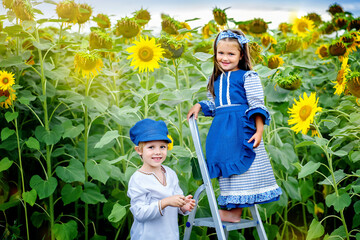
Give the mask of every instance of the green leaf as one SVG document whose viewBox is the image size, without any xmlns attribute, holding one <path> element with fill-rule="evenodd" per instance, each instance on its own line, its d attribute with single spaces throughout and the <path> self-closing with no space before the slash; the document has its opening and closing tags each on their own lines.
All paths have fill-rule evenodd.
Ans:
<svg viewBox="0 0 360 240">
<path fill-rule="evenodd" d="M 191 163 L 192 171 L 192 175 L 195 180 L 202 180 L 202 177 L 200 167 L 198 161 L 198 159 L 194 157 L 193 157 L 190 159 Z"/>
<path fill-rule="evenodd" d="M 295 178 L 290 176 L 291 177 L 288 177 L 287 181 L 284 181 L 283 184 L 285 189 L 288 194 L 289 197 L 296 200 L 301 201 L 301 196 L 299 190 L 299 186 L 298 182 Z"/>
<path fill-rule="evenodd" d="M 355 163 L 359 161 L 360 161 L 360 151 L 355 151 L 351 153 L 350 156 L 351 161 Z"/>
<path fill-rule="evenodd" d="M 111 222 L 116 223 L 122 220 L 123 218 L 126 214 L 126 208 L 123 206 L 117 203 L 115 203 L 112 210 L 110 215 L 108 216 L 108 220 Z"/>
<path fill-rule="evenodd" d="M 29 105 L 32 100 L 33 102 L 36 98 L 36 96 L 32 95 L 31 91 L 27 90 L 23 90 L 19 92 L 19 99 L 18 99 L 21 104 Z"/>
<path fill-rule="evenodd" d="M 300 185 L 300 191 L 302 199 L 302 202 L 306 202 L 306 201 L 309 197 L 313 196 L 314 192 L 315 192 L 314 187 L 313 181 L 311 180 L 307 180 L 299 183 Z"/>
<path fill-rule="evenodd" d="M 96 143 L 95 148 L 101 148 L 105 145 L 109 143 L 114 139 L 118 138 L 120 136 L 117 130 L 113 130 L 115 131 L 109 131 L 105 133 L 103 137 L 102 137 L 98 143 Z"/>
<path fill-rule="evenodd" d="M 340 190 L 339 193 L 339 197 L 338 195 L 337 197 L 335 192 L 327 196 L 325 200 L 326 204 L 328 207 L 333 206 L 336 211 L 339 212 L 350 205 L 351 203 L 351 199 L 348 193 L 344 192 L 340 193 Z"/>
<path fill-rule="evenodd" d="M 80 161 L 75 159 L 71 159 L 69 164 L 67 167 L 59 166 L 57 167 L 55 171 L 58 177 L 64 181 L 64 182 L 69 183 L 77 181 L 84 183 L 85 181 L 85 170 L 83 165 Z"/>
<path fill-rule="evenodd" d="M 62 199 L 64 203 L 64 205 L 66 205 L 72 202 L 74 202 L 78 199 L 79 199 L 83 191 L 82 190 L 81 186 L 72 187 L 70 184 L 65 184 L 61 191 Z"/>
<path fill-rule="evenodd" d="M 2 141 L 5 141 L 8 137 L 12 136 L 15 132 L 15 130 L 11 129 L 10 129 L 7 127 L 6 127 L 2 129 L 1 133 L 1 137 Z"/>
<path fill-rule="evenodd" d="M 35 212 L 31 215 L 31 221 L 33 225 L 37 228 L 40 228 L 43 222 L 43 221 L 48 219 L 47 215 L 45 213 Z"/>
<path fill-rule="evenodd" d="M 41 199 L 45 198 L 51 195 L 55 190 L 58 184 L 58 183 L 56 179 L 57 178 L 51 177 L 47 180 L 43 180 L 39 175 L 34 175 L 30 180 L 30 186 L 35 189 L 38 194 L 40 200 Z"/>
<path fill-rule="evenodd" d="M 84 125 L 82 124 L 76 125 L 78 126 L 73 126 L 71 120 L 66 120 L 66 121 L 62 123 L 62 128 L 63 126 L 64 130 L 63 138 L 68 138 L 72 139 L 77 137 L 77 136 L 81 134 L 81 133 L 84 129 Z"/>
<path fill-rule="evenodd" d="M 321 165 L 322 164 L 317 162 L 317 163 L 310 161 L 304 165 L 301 169 L 301 170 L 298 175 L 298 178 L 303 178 L 315 172 Z"/>
<path fill-rule="evenodd" d="M 87 169 L 90 176 L 95 179 L 102 182 L 102 183 L 106 184 L 106 182 L 109 178 L 111 173 L 111 168 L 107 162 L 103 161 L 99 164 L 94 160 L 90 159 L 92 160 L 89 160 L 86 166 Z"/>
<path fill-rule="evenodd" d="M 199 59 L 201 61 L 206 61 L 214 56 L 211 54 L 206 53 L 202 52 L 197 52 L 194 54 L 195 58 Z"/>
<path fill-rule="evenodd" d="M 96 204 L 99 202 L 105 202 L 107 201 L 104 195 L 100 193 L 100 191 L 98 187 L 93 183 L 87 182 L 85 182 L 84 187 L 84 189 L 81 195 L 81 200 L 86 203 L 91 204 Z"/>
<path fill-rule="evenodd" d="M 23 64 L 24 64 L 21 56 L 11 56 L 6 58 L 0 62 L 0 67 L 5 68 L 11 67 L 13 66 L 17 66 Z"/>
<path fill-rule="evenodd" d="M 48 145 L 56 144 L 56 143 L 60 141 L 63 131 L 63 129 L 61 125 L 55 125 L 51 130 L 47 130 L 42 126 L 38 126 L 35 130 L 35 135 L 37 139 L 41 142 L 45 143 Z"/>
<path fill-rule="evenodd" d="M 56 240 L 72 240 L 76 238 L 78 234 L 77 227 L 77 223 L 73 220 L 68 221 L 70 222 L 59 224 L 55 224 L 53 228 L 53 230 Z"/>
<path fill-rule="evenodd" d="M 13 161 L 10 160 L 6 157 L 4 158 L 0 161 L 0 172 L 2 172 L 8 169 L 12 166 L 13 162 Z"/>
<path fill-rule="evenodd" d="M 336 184 L 345 177 L 346 177 L 346 175 L 343 171 L 343 170 L 340 169 L 335 172 L 334 171 L 335 185 Z M 332 181 L 332 177 L 330 174 L 327 178 L 317 184 L 324 185 L 330 185 L 334 184 Z"/>
<path fill-rule="evenodd" d="M 324 228 L 318 220 L 314 219 L 313 219 L 310 225 L 308 233 L 306 239 L 307 240 L 315 239 L 321 237 L 324 233 Z"/>
<path fill-rule="evenodd" d="M 40 150 L 40 145 L 38 141 L 36 141 L 38 140 L 32 137 L 30 137 L 25 143 L 28 147 L 33 149 Z"/>
<path fill-rule="evenodd" d="M 7 122 L 11 122 L 13 120 L 18 117 L 19 113 L 17 112 L 6 112 L 5 115 L 5 120 L 6 118 Z"/>
<path fill-rule="evenodd" d="M 297 148 L 307 146 L 315 145 L 316 144 L 312 141 L 305 141 L 303 142 L 302 142 L 296 145 L 295 147 Z"/>
<path fill-rule="evenodd" d="M 360 214 L 360 201 L 358 201 L 353 205 L 354 209 L 354 210 L 356 214 Z"/>
<path fill-rule="evenodd" d="M 40 42 L 34 41 L 32 43 L 35 47 L 41 50 L 46 50 L 50 48 L 53 44 L 50 41 L 43 39 L 40 38 Z"/>
<path fill-rule="evenodd" d="M 37 196 L 36 190 L 35 189 L 31 189 L 33 190 L 27 192 L 23 192 L 22 196 L 23 200 L 29 204 L 29 205 L 33 206 L 35 204 Z"/>
<path fill-rule="evenodd" d="M 137 169 L 133 167 L 127 167 L 125 173 L 125 179 L 127 183 L 130 179 L 130 178 L 135 171 L 137 171 Z"/>
</svg>

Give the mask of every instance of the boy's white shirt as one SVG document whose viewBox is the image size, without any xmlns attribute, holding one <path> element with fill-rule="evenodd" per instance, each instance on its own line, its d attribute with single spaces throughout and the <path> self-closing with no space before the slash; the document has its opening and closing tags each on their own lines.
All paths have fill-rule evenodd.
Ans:
<svg viewBox="0 0 360 240">
<path fill-rule="evenodd" d="M 178 214 L 185 214 L 178 208 L 169 206 L 161 211 L 159 204 L 160 200 L 173 195 L 183 195 L 183 191 L 180 189 L 178 178 L 175 172 L 167 166 L 163 166 L 165 170 L 166 182 L 166 186 L 162 185 L 153 174 L 147 174 L 137 171 L 132 176 L 129 182 L 127 194 L 131 200 L 131 205 L 130 210 L 134 217 L 134 222 L 131 229 L 131 239 L 135 240 L 146 239 L 166 240 L 179 239 L 178 218 Z"/>
</svg>

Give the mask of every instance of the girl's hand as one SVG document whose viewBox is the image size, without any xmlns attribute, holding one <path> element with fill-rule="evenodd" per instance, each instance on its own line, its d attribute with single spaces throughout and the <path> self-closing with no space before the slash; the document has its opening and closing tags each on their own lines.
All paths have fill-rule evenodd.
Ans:
<svg viewBox="0 0 360 240">
<path fill-rule="evenodd" d="M 248 143 L 252 142 L 254 140 L 253 148 L 255 148 L 259 146 L 261 141 L 262 136 L 262 132 L 258 131 L 249 139 Z"/>
<path fill-rule="evenodd" d="M 198 113 L 199 113 L 201 109 L 201 105 L 198 103 L 196 103 L 189 111 L 187 115 L 187 119 L 189 122 L 189 119 L 193 114 L 196 121 L 198 117 Z"/>
<path fill-rule="evenodd" d="M 186 204 L 185 197 L 182 195 L 175 195 L 168 197 L 161 200 L 161 208 L 163 209 L 167 207 L 167 206 L 178 207 L 182 207 Z"/>
<path fill-rule="evenodd" d="M 186 203 L 182 208 L 181 206 L 181 211 L 184 213 L 188 211 L 191 212 L 194 208 L 196 204 L 196 201 L 193 199 L 192 198 L 193 196 L 191 195 L 189 195 L 185 197 L 185 201 Z"/>
</svg>

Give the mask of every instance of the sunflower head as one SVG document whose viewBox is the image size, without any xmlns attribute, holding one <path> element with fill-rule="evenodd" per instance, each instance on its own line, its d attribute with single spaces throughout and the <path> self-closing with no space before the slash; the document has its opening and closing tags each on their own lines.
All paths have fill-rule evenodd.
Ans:
<svg viewBox="0 0 360 240">
<path fill-rule="evenodd" d="M 23 21 L 28 20 L 33 20 L 34 18 L 34 12 L 31 4 L 29 0 L 14 0 L 12 4 L 12 9 L 14 12 L 17 18 Z"/>
<path fill-rule="evenodd" d="M 339 29 L 343 29 L 347 27 L 348 25 L 348 19 L 342 15 L 336 15 L 332 20 L 332 21 L 338 30 Z"/>
<path fill-rule="evenodd" d="M 313 21 L 312 21 L 305 17 L 301 17 L 303 18 L 299 18 L 295 19 L 292 29 L 293 33 L 296 34 L 300 37 L 304 37 L 308 35 L 314 28 L 314 26 Z"/>
<path fill-rule="evenodd" d="M 140 26 L 144 26 L 145 25 L 150 21 L 151 17 L 151 16 L 148 10 L 144 9 L 141 9 L 135 12 L 135 16 L 134 17 L 137 22 Z"/>
<path fill-rule="evenodd" d="M 106 33 L 100 30 L 95 30 L 91 32 L 89 38 L 89 44 L 90 50 L 97 49 L 111 49 L 112 47 L 112 40 L 110 36 Z"/>
<path fill-rule="evenodd" d="M 268 47 L 270 43 L 272 45 L 277 44 L 277 43 L 276 39 L 272 36 L 268 34 L 264 35 L 261 38 L 261 42 L 264 47 Z"/>
<path fill-rule="evenodd" d="M 308 13 L 306 16 L 307 19 L 311 20 L 314 24 L 315 26 L 319 26 L 322 22 L 321 16 L 319 14 L 315 13 Z"/>
<path fill-rule="evenodd" d="M 81 52 L 76 53 L 75 57 L 74 58 L 74 64 L 76 72 L 82 72 L 82 76 L 85 77 L 91 77 L 91 73 L 94 77 L 98 75 L 98 72 L 100 72 L 102 67 L 103 67 L 103 63 L 101 59 L 98 55 L 92 53 L 80 51 Z"/>
<path fill-rule="evenodd" d="M 124 38 L 128 38 L 128 39 L 132 38 L 136 36 L 140 33 L 140 27 L 135 20 L 136 19 L 125 17 L 118 21 L 116 25 L 116 30 L 115 34 L 118 36 L 122 35 Z"/>
<path fill-rule="evenodd" d="M 321 28 L 322 33 L 325 34 L 329 34 L 327 35 L 331 34 L 337 30 L 337 27 L 331 22 L 326 22 L 326 24 L 325 22 Z"/>
<path fill-rule="evenodd" d="M 180 22 L 179 22 L 168 15 L 164 14 L 161 15 L 162 20 L 161 24 L 162 28 L 162 32 L 163 31 L 168 34 L 173 35 L 175 35 L 179 34 L 178 30 L 182 27 L 181 26 Z"/>
<path fill-rule="evenodd" d="M 168 144 L 168 149 L 166 150 L 172 150 L 174 145 L 174 141 L 172 137 L 169 135 L 166 136 L 171 140 L 171 143 Z"/>
<path fill-rule="evenodd" d="M 213 21 L 209 21 L 207 24 L 206 23 L 202 29 L 202 32 L 203 36 L 206 40 L 208 38 L 213 34 L 215 34 L 219 32 L 219 28 Z"/>
<path fill-rule="evenodd" d="M 204 40 L 195 45 L 194 50 L 194 52 L 199 52 L 210 53 L 212 52 L 212 48 L 213 44 L 212 42 L 207 40 Z"/>
<path fill-rule="evenodd" d="M 132 58 L 131 65 L 131 66 L 135 66 L 135 69 L 139 68 L 140 73 L 141 72 L 146 71 L 146 72 L 150 71 L 154 71 L 154 68 L 159 68 L 159 64 L 160 58 L 162 58 L 164 51 L 160 46 L 159 44 L 156 44 L 155 38 L 151 38 L 149 39 L 147 35 L 146 38 L 142 38 L 141 36 L 139 41 L 134 41 L 134 45 L 128 48 L 127 47 L 127 51 L 132 54 L 130 55 L 129 55 L 127 59 L 128 59 Z"/>
<path fill-rule="evenodd" d="M 278 55 L 273 55 L 269 57 L 268 62 L 268 67 L 271 69 L 275 69 L 281 66 L 284 62 L 282 58 Z"/>
<path fill-rule="evenodd" d="M 249 45 L 249 50 L 251 58 L 254 64 L 261 63 L 263 60 L 263 55 L 262 57 L 261 53 L 263 49 L 259 44 L 254 41 L 250 41 L 248 47 Z"/>
<path fill-rule="evenodd" d="M 319 55 L 318 56 L 322 59 L 329 57 L 328 48 L 328 46 L 326 45 L 320 45 L 322 46 L 318 47 L 315 53 Z"/>
<path fill-rule="evenodd" d="M 335 14 L 342 13 L 344 13 L 344 10 L 343 9 L 339 4 L 335 3 L 331 5 L 330 5 L 328 10 L 327 11 L 333 16 L 335 16 Z"/>
<path fill-rule="evenodd" d="M 266 32 L 268 28 L 268 26 L 266 22 L 261 18 L 256 18 L 252 20 L 249 26 L 249 31 L 254 34 L 262 34 Z"/>
<path fill-rule="evenodd" d="M 355 71 L 348 74 L 349 75 L 345 78 L 347 79 L 346 86 L 348 90 L 349 90 L 352 95 L 358 98 L 360 98 L 360 72 Z"/>
<path fill-rule="evenodd" d="M 288 52 L 293 52 L 297 50 L 301 47 L 302 43 L 301 39 L 299 38 L 291 38 L 293 39 L 288 39 L 290 40 L 286 42 L 285 47 L 285 52 L 290 53 Z"/>
<path fill-rule="evenodd" d="M 79 15 L 77 17 L 77 22 L 78 24 L 82 24 L 88 21 L 90 18 L 92 14 L 92 7 L 85 3 L 81 3 L 83 4 L 79 4 Z"/>
<path fill-rule="evenodd" d="M 213 10 L 213 14 L 215 22 L 219 25 L 221 26 L 225 26 L 227 22 L 227 16 L 225 12 L 226 9 L 222 9 L 215 7 Z"/>
<path fill-rule="evenodd" d="M 335 56 L 341 56 L 345 55 L 345 54 L 347 50 L 346 46 L 345 45 L 342 41 L 337 41 L 335 42 L 328 47 L 330 55 Z"/>
<path fill-rule="evenodd" d="M 351 20 L 348 25 L 347 28 L 348 31 L 350 31 L 354 29 L 357 31 L 360 30 L 360 18 L 356 18 L 356 19 Z"/>
<path fill-rule="evenodd" d="M 15 83 L 14 74 L 10 72 L 4 71 L 0 71 L 0 90 L 2 90 L 4 91 L 9 89 Z"/>
<path fill-rule="evenodd" d="M 241 22 L 243 23 L 238 23 L 237 28 L 237 29 L 241 30 L 244 34 L 248 34 L 249 32 L 249 24 L 246 22 Z"/>
<path fill-rule="evenodd" d="M 300 88 L 302 82 L 300 76 L 297 74 L 292 74 L 286 77 L 280 78 L 277 81 L 277 83 L 281 88 L 289 90 L 295 90 L 299 88 Z"/>
<path fill-rule="evenodd" d="M 176 39 L 178 38 L 172 37 L 174 36 L 163 35 L 159 40 L 161 47 L 164 51 L 164 52 L 163 56 L 169 59 L 173 59 L 181 57 L 184 51 L 185 45 L 184 41 L 180 41 Z"/>
<path fill-rule="evenodd" d="M 0 103 L 0 107 L 3 108 L 9 108 L 9 106 L 13 105 L 14 102 L 16 98 L 15 89 L 14 91 L 11 87 L 6 90 L 1 90 L 0 88 L 0 98 L 5 97 L 5 100 L 1 101 Z"/>
<path fill-rule="evenodd" d="M 109 28 L 111 27 L 111 23 L 109 17 L 105 14 L 101 14 L 99 13 L 96 17 L 96 21 L 98 26 L 101 28 L 106 29 L 104 28 Z"/>
<path fill-rule="evenodd" d="M 72 0 L 66 0 L 59 2 L 56 7 L 56 12 L 59 18 L 64 19 L 68 19 L 68 22 L 76 23 L 77 21 L 77 19 L 80 14 L 79 8 L 77 3 L 76 3 Z"/>
<path fill-rule="evenodd" d="M 9 9 L 11 9 L 13 4 L 14 0 L 2 0 L 3 7 Z"/>
<path fill-rule="evenodd" d="M 322 108 L 317 106 L 318 104 L 318 98 L 316 98 L 316 93 L 311 93 L 309 97 L 308 97 L 306 93 L 304 91 L 303 97 L 302 99 L 299 95 L 299 100 L 298 102 L 295 98 L 294 100 L 295 102 L 292 107 L 293 108 L 289 108 L 288 113 L 291 114 L 289 118 L 288 123 L 290 125 L 295 125 L 290 128 L 293 130 L 297 133 L 301 131 L 302 131 L 303 134 L 306 134 L 310 128 L 310 124 L 313 123 L 314 119 L 316 113 L 322 110 Z"/>
<path fill-rule="evenodd" d="M 279 30 L 286 36 L 287 33 L 291 32 L 292 26 L 292 25 L 285 22 L 281 23 L 280 23 L 278 27 Z"/>
</svg>

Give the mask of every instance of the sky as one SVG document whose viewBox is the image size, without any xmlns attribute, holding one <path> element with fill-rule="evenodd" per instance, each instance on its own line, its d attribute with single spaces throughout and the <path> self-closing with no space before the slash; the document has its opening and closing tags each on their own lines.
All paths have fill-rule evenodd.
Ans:
<svg viewBox="0 0 360 240">
<path fill-rule="evenodd" d="M 175 1 L 169 0 L 94 0 L 74 0 L 78 3 L 88 3 L 93 9 L 93 17 L 99 13 L 103 13 L 109 15 L 113 25 L 119 20 L 124 17 L 131 17 L 134 12 L 142 8 L 148 10 L 151 15 L 151 19 L 146 28 L 154 31 L 154 33 L 161 31 L 161 13 L 167 14 L 179 21 L 185 21 L 191 19 L 198 18 L 200 19 L 188 22 L 192 28 L 201 27 L 209 21 L 213 19 L 212 10 L 215 7 L 223 9 L 228 8 L 226 11 L 228 18 L 232 18 L 237 21 L 244 21 L 256 18 L 262 18 L 267 22 L 271 22 L 268 27 L 273 30 L 282 22 L 290 22 L 291 18 L 305 16 L 307 13 L 314 12 L 320 15 L 325 22 L 331 19 L 330 15 L 326 11 L 330 5 L 337 3 L 342 6 L 344 10 L 352 13 L 355 18 L 360 16 L 360 0 L 341 0 L 337 1 L 329 0 L 299 0 L 295 1 L 289 0 L 285 1 L 277 0 L 225 0 L 221 1 L 209 0 L 179 0 Z M 35 7 L 39 9 L 44 13 L 44 16 L 37 15 L 35 19 L 46 18 L 57 18 L 55 10 L 56 6 L 48 3 L 41 3 Z M 97 24 L 93 22 L 85 23 L 85 30 Z M 5 14 L 6 10 L 0 5 L 0 14 Z M 56 3 L 60 0 L 50 0 Z"/>
</svg>

